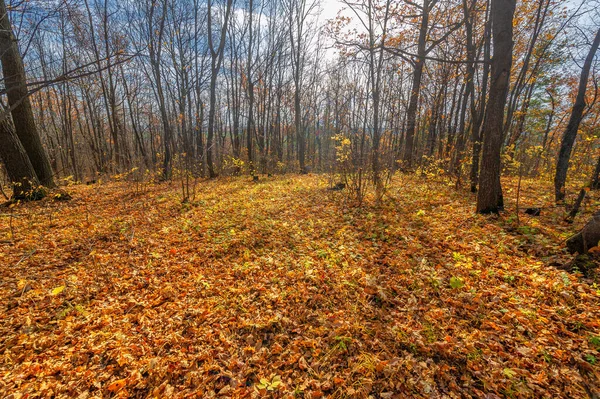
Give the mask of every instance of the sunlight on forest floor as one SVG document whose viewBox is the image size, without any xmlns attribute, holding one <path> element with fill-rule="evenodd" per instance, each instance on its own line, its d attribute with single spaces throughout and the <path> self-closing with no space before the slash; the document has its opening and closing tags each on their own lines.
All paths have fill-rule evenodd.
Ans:
<svg viewBox="0 0 600 399">
<path fill-rule="evenodd" d="M 552 267 L 572 260 L 563 249 L 565 239 L 583 224 L 593 206 L 571 226 L 562 221 L 563 211 L 551 205 L 550 186 L 535 181 L 523 180 L 520 204 L 544 208 L 539 218 L 521 214 L 519 227 L 514 216 L 516 181 L 505 181 L 507 211 L 499 218 L 474 215 L 474 195 L 446 183 L 413 176 L 397 175 L 381 206 L 348 207 L 344 192 L 330 192 L 325 176 L 267 177 L 253 184 L 248 177 L 201 182 L 195 200 L 183 205 L 177 183 L 138 187 L 127 182 L 68 187 L 74 198 L 71 202 L 42 201 L 4 209 L 0 215 L 0 392 L 2 397 L 151 397 L 354 397 L 358 398 L 453 397 L 585 397 L 599 386 L 600 342 L 600 289 L 591 281 Z"/>
</svg>

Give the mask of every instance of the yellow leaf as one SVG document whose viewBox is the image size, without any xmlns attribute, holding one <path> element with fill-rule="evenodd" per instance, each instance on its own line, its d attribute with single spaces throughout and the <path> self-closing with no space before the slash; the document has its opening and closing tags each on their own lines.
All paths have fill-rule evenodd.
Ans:
<svg viewBox="0 0 600 399">
<path fill-rule="evenodd" d="M 514 377 L 516 373 L 511 369 L 509 368 L 505 368 L 504 367 L 503 374 L 510 378 Z"/>
<path fill-rule="evenodd" d="M 57 295 L 61 293 L 65 288 L 65 285 L 54 288 L 51 292 L 51 295 Z"/>
</svg>

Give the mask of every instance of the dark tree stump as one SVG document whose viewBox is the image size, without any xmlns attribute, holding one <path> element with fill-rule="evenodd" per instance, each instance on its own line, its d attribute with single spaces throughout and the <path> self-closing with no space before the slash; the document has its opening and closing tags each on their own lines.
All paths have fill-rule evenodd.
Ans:
<svg viewBox="0 0 600 399">
<path fill-rule="evenodd" d="M 335 184 L 336 185 L 327 189 L 330 191 L 340 191 L 344 190 L 346 186 L 345 183 L 340 183 L 342 182 Z"/>
<path fill-rule="evenodd" d="M 526 209 L 525 209 L 524 213 L 533 216 L 540 216 L 541 212 L 541 208 L 528 208 Z"/>
<path fill-rule="evenodd" d="M 568 250 L 571 254 L 576 253 L 583 254 L 587 253 L 590 248 L 597 246 L 600 239 L 600 210 L 593 215 L 590 221 L 584 226 L 582 230 L 568 239 L 566 243 Z"/>
</svg>

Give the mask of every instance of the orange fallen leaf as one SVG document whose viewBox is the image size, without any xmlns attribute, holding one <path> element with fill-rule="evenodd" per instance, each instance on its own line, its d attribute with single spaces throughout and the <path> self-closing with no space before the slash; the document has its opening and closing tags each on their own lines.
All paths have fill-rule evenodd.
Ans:
<svg viewBox="0 0 600 399">
<path fill-rule="evenodd" d="M 384 370 L 388 363 L 387 361 L 380 361 L 376 366 L 376 371 L 378 372 L 382 372 Z"/>
<path fill-rule="evenodd" d="M 112 392 L 116 392 L 120 390 L 126 386 L 127 384 L 126 379 L 120 379 L 118 380 L 117 380 L 108 385 L 107 390 L 111 391 Z"/>
</svg>

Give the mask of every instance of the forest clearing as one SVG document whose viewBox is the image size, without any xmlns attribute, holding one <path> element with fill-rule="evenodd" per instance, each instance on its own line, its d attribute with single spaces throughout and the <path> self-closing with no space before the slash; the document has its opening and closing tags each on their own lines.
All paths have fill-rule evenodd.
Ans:
<svg viewBox="0 0 600 399">
<path fill-rule="evenodd" d="M 449 180 L 397 173 L 380 205 L 351 206 L 344 192 L 330 191 L 326 175 L 262 177 L 258 183 L 246 177 L 212 179 L 200 184 L 194 200 L 184 204 L 177 182 L 146 185 L 118 182 L 69 186 L 74 199 L 66 202 L 47 199 L 2 209 L 0 225 L 0 307 L 4 315 L 0 320 L 0 396 L 14 398 L 37 397 L 245 397 L 364 398 L 449 397 L 580 398 L 598 394 L 600 306 L 599 279 L 557 269 L 574 259 L 564 249 L 564 240 L 581 226 L 600 198 L 594 191 L 583 215 L 573 225 L 563 221 L 564 209 L 553 206 L 550 185 L 525 178 L 521 183 L 520 204 L 543 207 L 539 218 L 521 213 L 518 227 L 515 217 L 516 179 L 504 180 L 507 210 L 498 217 L 473 214 L 473 194 L 455 188 Z"/>
</svg>

